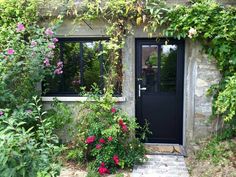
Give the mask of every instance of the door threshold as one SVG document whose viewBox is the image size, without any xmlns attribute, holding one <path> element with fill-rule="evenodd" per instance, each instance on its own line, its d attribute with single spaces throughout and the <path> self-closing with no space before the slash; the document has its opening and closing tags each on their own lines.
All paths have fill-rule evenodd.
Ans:
<svg viewBox="0 0 236 177">
<path fill-rule="evenodd" d="M 171 144 L 155 143 L 144 143 L 148 155 L 171 155 L 182 156 L 187 157 L 187 154 L 184 146 L 177 144 Z"/>
</svg>

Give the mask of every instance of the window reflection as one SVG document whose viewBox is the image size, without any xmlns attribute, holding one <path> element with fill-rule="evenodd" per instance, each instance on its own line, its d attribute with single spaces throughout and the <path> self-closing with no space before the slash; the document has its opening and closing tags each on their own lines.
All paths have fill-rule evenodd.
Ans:
<svg viewBox="0 0 236 177">
<path fill-rule="evenodd" d="M 142 45 L 142 72 L 143 86 L 146 87 L 148 92 L 156 92 L 157 90 L 157 75 L 158 61 L 158 57 L 157 52 L 158 46 L 156 45 Z"/>
<path fill-rule="evenodd" d="M 176 90 L 176 80 L 177 62 L 177 46 L 175 45 L 162 45 L 161 48 L 161 54 L 160 73 L 160 91 L 163 92 L 175 92 Z"/>
</svg>

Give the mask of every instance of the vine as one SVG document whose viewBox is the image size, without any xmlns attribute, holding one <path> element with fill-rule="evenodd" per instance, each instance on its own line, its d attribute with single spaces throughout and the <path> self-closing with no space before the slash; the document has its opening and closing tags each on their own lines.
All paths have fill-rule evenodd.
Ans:
<svg viewBox="0 0 236 177">
<path fill-rule="evenodd" d="M 124 46 L 126 37 L 133 34 L 135 27 L 140 26 L 151 36 L 156 37 L 172 37 L 180 39 L 191 38 L 191 39 L 200 41 L 206 53 L 217 62 L 217 66 L 222 75 L 222 78 L 219 84 L 213 85 L 209 91 L 209 93 L 213 95 L 213 116 L 221 115 L 227 121 L 235 118 L 236 103 L 235 99 L 230 98 L 225 95 L 231 95 L 236 98 L 235 92 L 236 88 L 228 85 L 235 80 L 236 62 L 236 40 L 236 22 L 235 18 L 236 14 L 236 8 L 231 6 L 223 6 L 213 0 L 204 0 L 190 1 L 190 5 L 178 5 L 174 7 L 167 6 L 164 0 L 148 0 L 144 1 L 138 0 L 113 0 L 105 1 L 97 0 L 93 1 L 85 0 L 82 9 L 83 11 L 79 13 L 73 7 L 73 13 L 79 21 L 94 20 L 104 20 L 107 24 L 107 34 L 110 38 L 109 44 L 110 54 L 110 58 L 115 67 L 119 58 L 119 52 Z M 115 78 L 114 68 L 112 67 L 107 84 L 108 87 L 111 82 L 112 78 Z M 161 33 L 157 34 L 156 33 L 159 29 L 163 29 Z M 221 108 L 223 104 L 225 108 Z"/>
</svg>

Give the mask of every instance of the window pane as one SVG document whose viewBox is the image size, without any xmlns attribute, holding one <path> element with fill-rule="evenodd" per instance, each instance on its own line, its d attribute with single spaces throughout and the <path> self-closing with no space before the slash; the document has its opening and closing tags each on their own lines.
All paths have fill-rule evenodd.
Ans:
<svg viewBox="0 0 236 177">
<path fill-rule="evenodd" d="M 55 67 L 57 64 L 57 62 L 62 61 L 63 63 L 63 74 L 55 74 L 54 76 L 47 78 L 44 84 L 43 90 L 46 95 L 68 95 L 79 94 L 84 86 L 86 92 L 92 90 L 92 85 L 96 84 L 102 91 L 104 87 L 104 78 L 110 71 L 111 65 L 108 59 L 110 54 L 107 49 L 107 42 L 104 40 L 98 40 L 90 41 L 80 40 L 74 39 L 66 41 L 62 41 L 61 42 L 59 38 L 59 42 L 56 47 L 54 55 L 54 59 L 52 63 Z M 122 70 L 121 65 L 121 61 L 117 65 L 117 71 L 118 75 L 114 84 L 116 88 L 115 89 L 115 94 L 120 94 L 121 92 Z"/>
<path fill-rule="evenodd" d="M 119 58 L 117 64 L 115 66 L 111 67 L 111 63 L 109 59 L 108 59 L 110 54 L 111 54 L 108 49 L 109 47 L 107 42 L 103 41 L 102 43 L 103 47 L 103 53 L 102 57 L 103 63 L 102 63 L 104 71 L 103 72 L 104 78 L 107 78 L 111 75 L 109 75 L 111 68 L 115 69 L 115 71 L 117 74 L 115 78 L 113 80 L 114 90 L 114 95 L 116 96 L 120 96 L 122 92 L 122 81 L 123 77 L 122 68 L 122 50 L 119 51 Z"/>
<path fill-rule="evenodd" d="M 176 78 L 177 60 L 177 45 L 162 45 L 161 48 L 161 57 L 160 76 L 160 91 L 165 92 L 175 92 L 176 90 Z"/>
<path fill-rule="evenodd" d="M 80 86 L 81 81 L 80 74 L 80 64 L 79 60 L 80 54 L 80 43 L 76 43 L 74 42 L 72 43 L 63 43 L 63 50 L 62 48 L 63 54 L 63 59 L 62 59 L 64 64 L 62 78 L 63 87 L 63 91 L 67 93 L 78 93 Z"/>
<path fill-rule="evenodd" d="M 60 44 L 57 44 L 54 54 L 54 58 L 53 65 L 55 65 L 56 66 L 59 61 L 63 61 L 63 73 L 61 74 L 56 74 L 51 78 L 47 78 L 47 83 L 49 83 L 45 86 L 48 88 L 47 94 L 53 94 L 51 95 L 58 94 L 62 94 L 60 95 L 67 94 L 74 94 L 78 93 L 80 85 L 80 65 L 79 61 L 80 51 L 80 43 L 70 42 L 72 43 L 64 43 L 64 42 Z"/>
<path fill-rule="evenodd" d="M 157 52 L 158 46 L 156 45 L 142 45 L 142 71 L 143 87 L 145 87 L 147 88 L 147 92 L 156 92 L 157 90 L 157 80 L 158 58 Z"/>
<path fill-rule="evenodd" d="M 83 86 L 85 86 L 86 90 L 89 91 L 91 90 L 91 86 L 94 84 L 98 85 L 101 89 L 102 76 L 100 76 L 101 68 L 100 70 L 100 65 L 101 55 L 99 55 L 101 47 L 99 41 L 95 41 L 97 42 L 87 42 L 83 43 L 83 61 L 84 65 L 83 82 Z"/>
</svg>

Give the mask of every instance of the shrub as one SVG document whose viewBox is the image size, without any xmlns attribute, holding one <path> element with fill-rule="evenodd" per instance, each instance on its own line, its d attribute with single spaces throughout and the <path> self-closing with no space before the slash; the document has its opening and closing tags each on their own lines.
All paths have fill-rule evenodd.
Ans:
<svg viewBox="0 0 236 177">
<path fill-rule="evenodd" d="M 68 154 L 68 158 L 77 161 L 81 163 L 89 162 L 89 170 L 100 174 L 101 175 L 114 172 L 120 168 L 132 167 L 136 163 L 140 163 L 144 161 L 145 148 L 141 142 L 136 138 L 134 134 L 136 129 L 139 127 L 135 121 L 135 118 L 130 117 L 119 109 L 114 106 L 114 102 L 111 93 L 107 92 L 104 97 L 94 96 L 89 98 L 89 100 L 80 105 L 80 108 L 78 124 L 78 132 L 75 138 L 75 141 L 71 149 Z"/>
<path fill-rule="evenodd" d="M 58 145 L 58 138 L 53 133 L 53 128 L 52 123 L 48 121 L 44 118 L 46 113 L 41 111 L 41 104 L 40 106 L 39 101 L 35 96 L 34 103 L 30 104 L 31 110 L 16 110 L 11 115 L 10 110 L 2 110 L 0 118 L 0 149 L 1 153 L 0 160 L 0 177 L 31 177 L 38 176 L 42 177 L 49 176 L 55 176 L 59 175 L 60 170 L 60 166 L 57 161 L 57 157 L 62 150 L 62 147 Z M 32 127 L 30 127 L 26 120 L 31 120 L 32 118 L 34 123 Z"/>
</svg>

